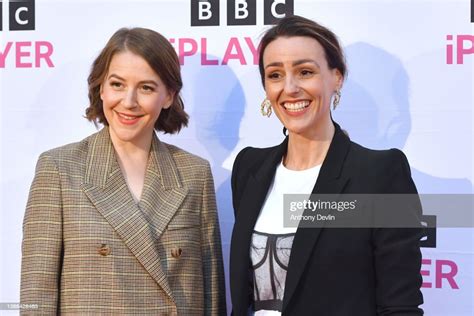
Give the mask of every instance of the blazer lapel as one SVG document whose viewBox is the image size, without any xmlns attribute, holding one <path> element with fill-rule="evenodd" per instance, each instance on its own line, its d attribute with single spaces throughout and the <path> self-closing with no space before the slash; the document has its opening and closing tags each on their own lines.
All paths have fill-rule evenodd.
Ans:
<svg viewBox="0 0 474 316">
<path fill-rule="evenodd" d="M 288 139 L 287 137 L 284 142 L 273 150 L 258 168 L 251 171 L 244 193 L 242 195 L 242 201 L 239 207 L 239 212 L 237 217 L 242 220 L 250 232 L 252 232 L 259 214 L 262 207 L 275 174 L 277 167 L 286 151 Z"/>
<path fill-rule="evenodd" d="M 287 146 L 287 138 L 283 143 L 275 148 L 262 163 L 258 165 L 258 169 L 252 170 L 246 183 L 244 192 L 242 193 L 241 200 L 235 221 L 233 232 L 239 232 L 233 235 L 232 241 L 231 262 L 237 262 L 231 266 L 232 274 L 240 277 L 235 278 L 231 281 L 235 283 L 235 288 L 244 289 L 248 289 L 248 279 L 242 276 L 248 276 L 250 266 L 250 252 L 251 238 L 255 224 L 266 197 L 268 191 L 273 179 L 277 166 L 281 160 Z M 248 295 L 240 295 L 243 293 L 231 293 L 234 295 L 233 300 L 240 302 L 239 306 L 249 306 Z"/>
<path fill-rule="evenodd" d="M 158 225 L 150 225 L 148 217 L 152 217 L 151 208 L 158 203 L 160 193 L 152 194 L 154 180 L 159 182 L 158 188 L 162 190 L 161 183 L 169 183 L 164 178 L 152 180 L 154 178 L 161 176 L 156 160 L 157 153 L 153 153 L 149 156 L 154 158 L 149 163 L 150 167 L 148 168 L 145 182 L 143 203 L 139 204 L 144 206 L 144 211 L 135 203 L 116 159 L 115 152 L 109 134 L 108 128 L 105 127 L 91 139 L 86 164 L 86 171 L 85 180 L 82 188 L 85 194 L 117 233 L 144 268 L 169 296 L 171 300 L 175 301 L 165 274 L 162 268 L 156 245 L 157 241 L 156 237 L 161 235 L 162 227 Z M 180 197 L 171 200 L 172 205 L 179 204 Z M 157 140 L 153 140 L 152 148 L 156 149 Z M 160 234 L 155 234 L 152 227 L 157 226 L 156 231 Z M 172 213 L 176 212 L 173 207 Z"/>
<path fill-rule="evenodd" d="M 343 165 L 350 146 L 350 139 L 343 133 L 338 124 L 334 123 L 335 127 L 335 133 L 332 140 L 327 154 L 324 160 L 317 180 L 312 192 L 312 194 L 337 194 L 343 191 L 349 179 L 345 177 L 341 174 Z M 311 249 L 314 249 L 321 231 L 323 228 L 319 227 L 315 228 L 303 228 L 299 227 L 295 235 L 291 252 L 285 285 L 285 291 L 283 303 L 283 311 L 284 311 L 296 289 L 305 267 L 312 253 Z M 305 209 L 305 213 L 309 211 Z"/>
<path fill-rule="evenodd" d="M 183 187 L 179 177 L 179 173 L 171 154 L 166 146 L 154 135 L 148 165 L 142 196 L 139 205 L 145 216 L 152 227 L 156 239 L 159 239 L 166 227 L 181 205 L 188 191 L 187 189 Z"/>
</svg>

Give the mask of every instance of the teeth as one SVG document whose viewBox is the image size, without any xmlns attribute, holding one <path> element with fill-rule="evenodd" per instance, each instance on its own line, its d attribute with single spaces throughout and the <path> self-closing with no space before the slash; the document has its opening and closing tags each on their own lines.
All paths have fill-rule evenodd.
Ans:
<svg viewBox="0 0 474 316">
<path fill-rule="evenodd" d="M 303 110 L 304 108 L 308 107 L 310 102 L 308 101 L 301 101 L 293 103 L 287 102 L 286 102 L 283 104 L 286 110 L 294 112 Z"/>
</svg>

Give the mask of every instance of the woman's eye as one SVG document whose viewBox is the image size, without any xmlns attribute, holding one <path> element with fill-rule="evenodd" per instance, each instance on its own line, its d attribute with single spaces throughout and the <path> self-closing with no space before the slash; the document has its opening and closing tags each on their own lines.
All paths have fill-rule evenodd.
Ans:
<svg viewBox="0 0 474 316">
<path fill-rule="evenodd" d="M 147 85 L 143 85 L 142 88 L 143 90 L 147 92 L 151 92 L 155 90 L 154 89 L 152 86 Z"/>
<path fill-rule="evenodd" d="M 280 74 L 278 73 L 271 73 L 266 76 L 270 79 L 278 79 L 280 78 Z"/>
<path fill-rule="evenodd" d="M 118 89 L 122 87 L 122 83 L 114 81 L 112 81 L 111 83 L 110 81 L 110 86 L 114 88 Z"/>
<path fill-rule="evenodd" d="M 301 73 L 302 76 L 310 76 L 315 72 L 308 70 L 302 70 Z"/>
</svg>

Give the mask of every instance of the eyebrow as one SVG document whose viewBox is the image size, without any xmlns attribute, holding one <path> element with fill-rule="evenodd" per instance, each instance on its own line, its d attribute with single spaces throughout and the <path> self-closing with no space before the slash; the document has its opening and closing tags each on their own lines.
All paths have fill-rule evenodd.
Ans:
<svg viewBox="0 0 474 316">
<path fill-rule="evenodd" d="M 141 84 L 152 84 L 156 86 L 158 86 L 158 83 L 156 81 L 152 80 L 145 80 L 138 82 Z M 126 81 L 125 79 L 116 74 L 112 74 L 108 76 L 108 79 L 113 78 L 115 78 L 122 81 Z"/>
<path fill-rule="evenodd" d="M 306 63 L 311 63 L 315 64 L 319 69 L 320 67 L 320 66 L 315 60 L 311 59 L 301 59 L 292 62 L 292 66 L 297 66 Z M 274 62 L 269 64 L 264 68 L 273 67 L 279 67 L 283 66 L 283 63 L 281 62 Z"/>
</svg>

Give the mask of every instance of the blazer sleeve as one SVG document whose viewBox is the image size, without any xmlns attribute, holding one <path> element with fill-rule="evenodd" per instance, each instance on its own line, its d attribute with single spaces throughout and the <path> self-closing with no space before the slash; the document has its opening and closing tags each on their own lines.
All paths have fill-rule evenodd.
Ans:
<svg viewBox="0 0 474 316">
<path fill-rule="evenodd" d="M 46 154 L 42 154 L 38 161 L 34 178 L 30 190 L 23 225 L 22 255 L 20 297 L 21 304 L 31 304 L 32 309 L 23 309 L 21 314 L 30 312 L 47 315 L 57 314 L 61 264 L 62 260 L 62 209 L 60 177 L 57 166 L 53 159 Z M 37 305 L 38 310 L 32 307 Z"/>
<path fill-rule="evenodd" d="M 420 240 L 423 231 L 420 223 L 421 217 L 421 207 L 415 186 L 411 177 L 409 164 L 404 154 L 398 150 L 391 150 L 392 158 L 387 170 L 390 175 L 385 181 L 386 185 L 383 194 L 411 194 L 410 202 L 416 203 L 407 203 L 405 210 L 399 210 L 403 212 L 414 212 L 413 220 L 419 220 L 408 228 L 375 228 L 373 237 L 376 278 L 376 302 L 378 315 L 404 316 L 415 315 L 423 315 L 423 310 L 417 307 L 423 303 L 423 298 L 420 289 L 422 282 L 420 271 L 421 264 Z"/>
<path fill-rule="evenodd" d="M 202 195 L 201 228 L 202 233 L 201 238 L 201 243 L 204 283 L 204 291 L 205 315 L 226 315 L 226 309 L 224 275 L 221 242 L 214 187 L 213 178 L 209 164 L 206 164 L 206 168 L 204 176 L 204 186 Z"/>
</svg>

